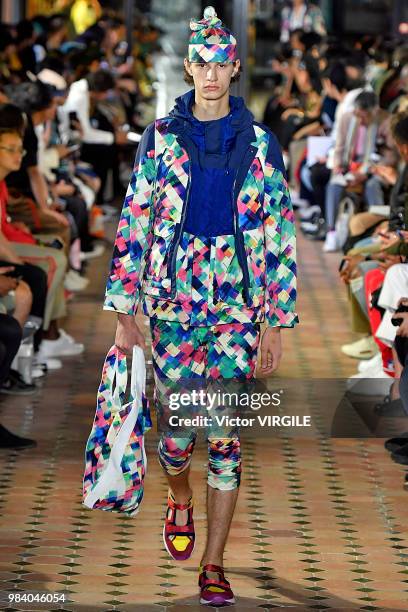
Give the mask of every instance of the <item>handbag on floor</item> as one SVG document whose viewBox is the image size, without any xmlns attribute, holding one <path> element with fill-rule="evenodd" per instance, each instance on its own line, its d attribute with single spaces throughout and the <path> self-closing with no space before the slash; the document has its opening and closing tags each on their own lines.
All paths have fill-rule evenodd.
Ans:
<svg viewBox="0 0 408 612">
<path fill-rule="evenodd" d="M 133 517 L 139 510 L 143 495 L 147 461 L 144 444 L 144 433 L 152 427 L 148 401 L 145 394 L 146 369 L 143 351 L 140 347 L 134 345 L 132 364 L 129 401 L 124 404 L 128 379 L 126 356 L 114 345 L 108 352 L 103 366 L 101 382 L 98 390 L 96 411 L 92 429 L 86 445 L 85 454 L 85 469 L 83 481 L 83 505 L 89 508 L 123 513 Z"/>
<path fill-rule="evenodd" d="M 340 248 L 343 249 L 349 235 L 349 225 L 351 217 L 355 214 L 355 205 L 354 201 L 351 196 L 346 195 L 341 201 L 339 207 L 337 218 L 335 225 L 335 229 L 337 236 L 337 241 Z"/>
</svg>

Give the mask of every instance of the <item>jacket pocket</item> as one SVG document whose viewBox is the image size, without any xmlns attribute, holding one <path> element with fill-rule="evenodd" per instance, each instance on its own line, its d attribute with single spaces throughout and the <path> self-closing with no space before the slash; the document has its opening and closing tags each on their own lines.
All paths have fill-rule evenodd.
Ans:
<svg viewBox="0 0 408 612">
<path fill-rule="evenodd" d="M 244 303 L 243 292 L 243 277 L 242 270 L 239 264 L 236 252 L 235 239 L 234 235 L 216 236 L 215 243 L 212 245 L 213 253 L 211 253 L 212 271 L 212 301 L 215 306 L 221 302 L 228 305 L 241 305 Z"/>
<path fill-rule="evenodd" d="M 263 224 L 263 203 L 264 183 L 262 167 L 260 160 L 255 157 L 245 179 L 238 197 L 237 204 L 239 219 L 239 226 L 242 231 L 248 231 L 257 228 Z"/>
<path fill-rule="evenodd" d="M 266 280 L 266 258 L 264 238 L 264 225 L 258 226 L 260 227 L 243 232 L 245 252 L 246 256 L 249 279 L 249 293 L 253 306 L 262 306 L 264 303 Z"/>
<path fill-rule="evenodd" d="M 167 278 L 168 274 L 168 265 L 172 241 L 174 236 L 175 228 L 174 223 L 164 219 L 160 219 L 153 225 L 152 232 L 152 243 L 150 251 L 147 258 L 146 271 L 146 278 L 150 278 L 151 280 L 160 281 Z"/>
<path fill-rule="evenodd" d="M 183 232 L 178 246 L 175 265 L 176 287 L 176 299 L 179 301 L 187 301 L 191 299 L 192 285 L 192 273 L 194 254 L 194 236 L 187 233 Z"/>
</svg>

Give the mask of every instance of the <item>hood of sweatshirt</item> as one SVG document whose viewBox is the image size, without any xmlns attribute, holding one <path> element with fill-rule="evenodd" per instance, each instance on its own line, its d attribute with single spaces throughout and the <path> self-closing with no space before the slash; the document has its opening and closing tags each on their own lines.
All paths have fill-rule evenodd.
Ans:
<svg viewBox="0 0 408 612">
<path fill-rule="evenodd" d="M 194 100 L 194 89 L 176 99 L 174 107 L 170 114 L 174 131 L 189 144 L 189 153 L 191 157 L 192 185 L 185 223 L 185 230 L 192 234 L 203 236 L 214 236 L 234 233 L 232 198 L 233 185 L 237 170 L 241 162 L 244 150 L 253 139 L 253 115 L 246 107 L 242 98 L 229 96 L 230 113 L 220 119 L 208 121 L 200 121 L 191 113 Z"/>
<path fill-rule="evenodd" d="M 254 118 L 252 114 L 246 107 L 244 101 L 241 97 L 229 96 L 230 113 L 221 119 L 208 121 L 200 121 L 192 114 L 192 108 L 194 101 L 194 89 L 190 91 L 176 99 L 174 108 L 169 114 L 175 120 L 178 130 L 189 137 L 195 144 L 199 152 L 198 159 L 200 166 L 203 167 L 204 156 L 219 156 L 219 167 L 225 167 L 229 160 L 229 155 L 234 147 L 238 135 L 246 130 L 251 130 Z"/>
</svg>

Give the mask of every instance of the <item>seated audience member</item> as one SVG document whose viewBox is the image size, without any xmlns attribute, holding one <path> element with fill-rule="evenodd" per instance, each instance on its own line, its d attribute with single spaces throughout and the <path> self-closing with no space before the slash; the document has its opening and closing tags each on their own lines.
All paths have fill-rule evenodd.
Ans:
<svg viewBox="0 0 408 612">
<path fill-rule="evenodd" d="M 334 154 L 332 175 L 327 187 L 325 207 L 328 231 L 324 248 L 325 252 L 338 250 L 339 246 L 335 230 L 335 223 L 340 202 L 346 189 L 356 189 L 362 191 L 367 206 L 384 205 L 382 183 L 379 177 L 374 175 L 367 179 L 368 172 L 373 163 L 373 156 L 378 150 L 378 142 L 381 137 L 387 115 L 379 109 L 377 96 L 372 92 L 364 91 L 355 98 L 355 112 L 344 114 L 339 124 Z"/>
<path fill-rule="evenodd" d="M 281 57 L 281 61 L 276 59 L 272 61 L 272 67 L 277 75 L 281 75 L 283 82 L 277 92 L 267 102 L 264 113 L 263 122 L 277 135 L 278 139 L 285 138 L 285 122 L 288 116 L 297 116 L 304 121 L 315 118 L 321 103 L 319 95 L 321 87 L 318 71 L 319 67 L 317 59 L 312 53 L 315 43 L 321 39 L 315 35 L 306 33 L 297 29 L 290 37 L 290 50 L 285 52 L 284 57 Z M 287 143 L 283 148 L 287 148 Z"/>
<path fill-rule="evenodd" d="M 381 234 L 376 234 L 370 244 L 367 240 L 363 241 L 360 248 L 358 242 L 355 247 L 345 259 L 347 264 L 341 273 L 343 280 L 349 284 L 352 295 L 356 301 L 354 305 L 355 320 L 360 322 L 354 331 L 373 331 L 384 358 L 383 367 L 390 358 L 390 349 L 395 337 L 395 328 L 391 323 L 391 318 L 401 298 L 408 293 L 408 266 L 400 261 L 408 252 L 406 225 L 408 217 L 408 186 L 406 169 L 408 160 L 408 113 L 401 113 L 393 117 L 391 124 L 392 135 L 401 158 L 400 172 L 390 196 L 391 213 L 388 225 Z M 374 326 L 368 324 L 368 329 L 365 329 L 364 319 L 361 315 L 365 312 L 365 320 L 369 323 L 369 305 L 364 293 L 364 286 L 373 288 L 376 281 L 378 294 L 377 301 L 379 308 L 383 309 L 383 314 Z M 347 355 L 364 357 L 364 350 L 369 352 L 370 342 L 367 338 L 351 345 L 342 348 Z M 374 357 L 373 366 L 377 367 L 376 357 Z M 394 363 L 397 358 L 394 352 Z"/>
<path fill-rule="evenodd" d="M 22 338 L 22 328 L 30 312 L 31 300 L 32 296 L 29 287 L 22 281 L 6 276 L 13 268 L 3 266 L 0 270 L 0 393 L 8 395 L 30 395 L 36 391 L 35 385 L 30 385 L 24 382 L 18 372 L 11 370 L 11 365 L 18 351 Z M 36 442 L 31 439 L 21 437 L 11 432 L 0 424 L 0 448 L 22 448 L 36 446 Z M 13 310 L 13 314 L 8 314 L 8 309 Z"/>
<path fill-rule="evenodd" d="M 299 139 L 303 136 L 304 128 L 314 123 L 321 116 L 322 102 L 322 85 L 320 77 L 319 68 L 317 60 L 312 57 L 307 57 L 304 61 L 300 62 L 297 67 L 294 76 L 294 80 L 299 91 L 300 108 L 288 108 L 283 112 L 281 117 L 283 125 L 279 131 L 280 140 L 283 149 L 287 150 L 290 142 L 292 138 Z M 297 135 L 298 131 L 302 134 Z"/>
<path fill-rule="evenodd" d="M 353 110 L 356 97 L 362 92 L 362 87 L 354 88 L 355 82 L 348 79 L 345 63 L 336 60 L 327 70 L 323 78 L 323 84 L 326 95 L 337 102 L 333 124 L 330 134 L 333 144 L 326 157 L 311 165 L 309 169 L 311 190 L 312 190 L 313 205 L 301 210 L 300 219 L 308 225 L 302 224 L 302 230 L 315 235 L 322 227 L 322 235 L 317 238 L 325 237 L 326 229 L 323 224 L 318 221 L 325 218 L 326 185 L 329 181 L 333 164 L 334 147 L 337 140 L 338 127 L 343 115 Z"/>
<path fill-rule="evenodd" d="M 38 164 L 41 171 L 47 179 L 52 196 L 59 204 L 70 221 L 71 242 L 77 241 L 83 254 L 88 258 L 100 254 L 103 250 L 98 246 L 99 254 L 93 244 L 93 240 L 89 232 L 89 221 L 88 202 L 90 210 L 95 200 L 95 193 L 76 176 L 76 162 L 72 157 L 70 148 L 62 143 L 57 117 L 54 108 L 46 123 L 38 125 L 35 129 L 38 140 Z M 39 73 L 38 78 L 50 86 L 56 103 L 56 108 L 61 107 L 66 99 L 66 83 L 62 76 L 47 68 Z M 80 265 L 76 265 L 76 275 L 72 269 L 69 273 L 69 278 L 74 277 L 74 281 L 79 282 L 79 286 L 85 288 L 89 281 L 80 276 Z M 74 268 L 72 257 L 70 259 L 71 264 Z"/>
<path fill-rule="evenodd" d="M 58 211 L 58 206 L 52 198 L 46 181 L 38 166 L 38 141 L 35 131 L 35 126 L 43 123 L 47 120 L 48 112 L 54 108 L 54 102 L 50 88 L 39 81 L 34 82 L 26 82 L 16 86 L 6 87 L 6 93 L 11 102 L 26 114 L 27 125 L 24 134 L 24 141 L 23 146 L 26 152 L 19 170 L 10 174 L 7 180 L 8 187 L 13 189 L 13 196 L 17 201 L 20 220 L 25 222 L 31 230 L 60 235 L 68 249 L 70 242 L 69 223 L 62 213 Z M 38 208 L 34 211 L 30 208 L 29 200 L 33 200 Z M 26 199 L 24 207 L 22 201 L 20 196 Z"/>
<path fill-rule="evenodd" d="M 408 419 L 408 316 L 408 312 L 396 312 L 393 316 L 394 324 L 398 324 L 394 344 L 400 370 L 399 379 L 399 395 L 404 412 Z M 408 430 L 386 441 L 384 446 L 391 454 L 391 458 L 397 463 L 404 465 L 408 465 Z M 408 310 L 408 298 L 401 298 L 398 304 L 398 309 Z M 405 477 L 405 486 L 408 481 L 407 474 Z"/>
<path fill-rule="evenodd" d="M 3 389 L 5 382 L 10 378 L 10 367 L 12 362 L 18 351 L 22 337 L 22 328 L 16 319 L 12 316 L 0 313 L 0 388 Z M 28 438 L 21 437 L 13 433 L 0 424 L 0 448 L 10 448 L 19 449 L 36 446 L 36 441 Z M 35 389 L 24 389 L 24 385 L 31 388 L 22 381 L 23 385 L 19 387 L 17 383 L 14 384 L 14 394 L 27 395 L 35 391 Z"/>
<path fill-rule="evenodd" d="M 16 275 L 21 274 L 30 286 L 37 299 L 36 314 L 43 318 L 44 337 L 39 349 L 38 360 L 67 355 L 76 355 L 83 352 L 83 345 L 74 342 L 63 330 L 59 330 L 58 320 L 66 315 L 66 305 L 64 291 L 64 280 L 67 264 L 66 258 L 62 250 L 38 244 L 38 237 L 34 238 L 28 227 L 21 223 L 16 224 L 9 221 L 6 210 L 8 194 L 5 179 L 10 172 L 18 170 L 24 152 L 22 135 L 23 119 L 17 108 L 4 105 L 0 108 L 0 202 L 1 208 L 0 259 L 7 264 L 13 264 Z M 42 284 L 43 269 L 48 276 L 48 288 L 45 306 L 43 292 L 38 296 L 38 288 Z M 29 261 L 35 265 L 29 266 Z M 40 236 L 43 240 L 48 237 Z"/>
<path fill-rule="evenodd" d="M 82 130 L 82 142 L 81 159 L 92 164 L 101 181 L 100 189 L 97 200 L 102 203 L 109 169 L 118 171 L 117 162 L 116 144 L 125 144 L 127 140 L 126 132 L 116 129 L 111 124 L 109 129 L 98 129 L 92 125 L 91 107 L 104 100 L 115 86 L 115 82 L 109 71 L 99 70 L 89 74 L 84 78 L 71 84 L 66 102 L 62 108 L 65 118 L 65 124 L 69 123 L 70 113 L 75 113 Z M 104 118 L 105 126 L 109 122 Z"/>
<path fill-rule="evenodd" d="M 36 385 L 26 383 L 17 371 L 11 369 L 11 365 L 20 345 L 22 337 L 22 329 L 30 313 L 32 298 L 29 286 L 23 281 L 8 276 L 13 270 L 11 266 L 0 267 L 0 393 L 10 395 L 30 395 L 36 391 Z M 2 431 L 0 426 L 0 437 Z"/>
</svg>

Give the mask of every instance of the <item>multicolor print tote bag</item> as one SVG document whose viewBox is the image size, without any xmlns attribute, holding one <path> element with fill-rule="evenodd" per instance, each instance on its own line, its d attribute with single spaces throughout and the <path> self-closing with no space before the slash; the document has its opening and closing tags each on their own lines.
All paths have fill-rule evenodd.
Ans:
<svg viewBox="0 0 408 612">
<path fill-rule="evenodd" d="M 98 391 L 96 411 L 92 429 L 86 445 L 85 454 L 85 471 L 83 481 L 83 503 L 87 508 L 123 513 L 133 517 L 139 510 L 143 495 L 147 461 L 144 444 L 144 433 L 152 427 L 149 406 L 145 393 L 146 368 L 143 351 L 140 347 L 134 345 L 133 352 L 129 401 L 125 403 L 127 385 L 128 381 L 126 356 L 114 345 L 109 351 L 104 362 L 101 381 Z"/>
</svg>

